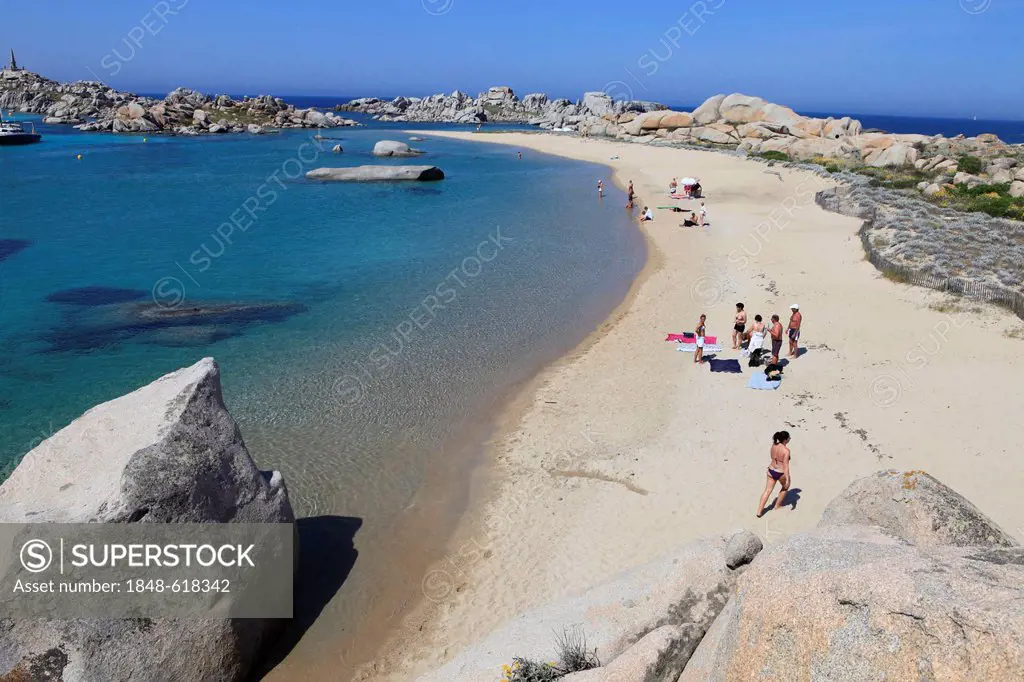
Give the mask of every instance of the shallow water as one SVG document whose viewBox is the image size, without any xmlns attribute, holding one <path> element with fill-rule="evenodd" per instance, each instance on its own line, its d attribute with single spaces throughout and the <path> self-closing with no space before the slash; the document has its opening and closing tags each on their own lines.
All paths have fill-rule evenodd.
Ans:
<svg viewBox="0 0 1024 682">
<path fill-rule="evenodd" d="M 298 173 L 319 166 L 377 163 L 368 153 L 378 139 L 404 139 L 393 126 L 324 131 L 339 140 L 311 141 L 311 131 L 195 138 L 109 136 L 40 125 L 45 139 L 38 145 L 0 149 L 0 239 L 8 246 L 0 249 L 0 477 L 30 448 L 89 408 L 211 354 L 221 365 L 226 401 L 259 465 L 283 471 L 298 515 L 359 518 L 357 565 L 327 611 L 340 627 L 355 620 L 378 600 L 389 541 L 438 458 L 478 454 L 501 395 L 579 342 L 621 301 L 646 257 L 642 240 L 623 208 L 624 198 L 615 190 L 598 202 L 594 186 L 606 173 L 601 167 L 528 153 L 519 161 L 513 149 L 437 139 L 414 143 L 429 153 L 411 163 L 439 165 L 448 178 L 430 185 L 326 184 L 305 181 Z M 334 144 L 344 145 L 343 155 L 329 153 Z"/>
</svg>

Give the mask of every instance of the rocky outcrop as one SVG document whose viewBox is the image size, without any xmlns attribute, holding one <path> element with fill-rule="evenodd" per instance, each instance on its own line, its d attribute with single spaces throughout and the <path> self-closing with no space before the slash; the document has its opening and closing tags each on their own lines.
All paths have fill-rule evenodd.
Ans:
<svg viewBox="0 0 1024 682">
<path fill-rule="evenodd" d="M 294 518 L 283 479 L 278 472 L 260 472 L 247 451 L 237 426 L 223 404 L 218 366 L 209 358 L 170 374 L 130 394 L 95 407 L 31 451 L 0 488 L 0 522 L 101 523 L 292 523 Z M 32 679 L 41 666 L 49 672 L 46 678 L 72 682 L 96 680 L 245 680 L 261 652 L 274 638 L 280 622 L 256 619 L 218 620 L 127 619 L 123 620 L 0 620 L 0 679 Z"/>
<path fill-rule="evenodd" d="M 906 544 L 872 528 L 849 526 L 840 528 L 823 528 L 793 537 L 763 553 L 740 579 L 737 590 L 686 666 L 679 682 L 754 679 L 876 680 L 881 679 L 998 680 L 1015 678 L 1024 665 L 1024 549 L 923 547 Z"/>
<path fill-rule="evenodd" d="M 980 546 L 1011 547 L 1017 544 L 1011 536 L 997 526 L 969 501 L 925 472 L 915 471 L 906 472 L 884 471 L 857 481 L 849 486 L 825 508 L 818 528 L 843 525 L 877 526 L 893 536 L 917 546 Z"/>
<path fill-rule="evenodd" d="M 1024 245 L 1019 238 L 1019 223 L 978 212 L 968 213 L 938 206 L 919 197 L 873 185 L 868 177 L 851 173 L 837 173 L 829 176 L 840 182 L 839 186 L 816 193 L 816 200 L 823 208 L 865 220 L 861 230 L 862 241 L 876 265 L 882 260 L 915 273 L 914 283 L 963 294 L 975 284 L 980 285 L 972 295 L 983 295 L 987 300 L 1013 308 L 1015 297 L 1024 295 Z M 942 197 L 946 189 L 941 186 L 924 188 L 936 199 Z M 971 258 L 963 258 L 965 247 L 972 250 Z"/>
<path fill-rule="evenodd" d="M 352 182 L 404 181 L 436 181 L 444 179 L 444 174 L 441 169 L 431 166 L 360 166 L 345 168 L 320 168 L 312 170 L 305 174 L 308 179 L 327 181 Z"/>
<path fill-rule="evenodd" d="M 649 653 L 644 656 L 634 655 L 634 661 L 622 660 L 621 668 L 646 667 L 646 655 L 665 658 L 656 652 L 692 650 L 725 604 L 738 573 L 727 568 L 725 552 L 727 540 L 723 537 L 694 542 L 653 562 L 622 574 L 591 590 L 519 616 L 455 658 L 444 667 L 422 678 L 421 682 L 477 681 L 491 679 L 495 671 L 516 656 L 529 655 L 543 661 L 555 660 L 553 634 L 571 625 L 582 626 L 589 649 L 596 649 L 601 662 L 612 663 L 636 646 Z M 665 669 L 673 669 L 680 656 L 669 656 L 661 661 Z"/>
<path fill-rule="evenodd" d="M 80 81 L 72 83 L 59 83 L 28 71 L 1 70 L 0 75 L 0 109 L 43 115 L 47 123 L 75 124 L 80 130 L 122 133 L 163 132 L 189 135 L 222 132 L 253 132 L 252 127 L 265 128 L 309 128 L 355 126 L 358 122 L 312 109 L 298 109 L 280 99 L 266 95 L 252 98 L 245 97 L 237 101 L 226 95 L 209 96 L 186 88 L 178 88 L 161 100 L 118 91 L 96 81 Z"/>
<path fill-rule="evenodd" d="M 372 152 L 374 156 L 383 157 L 409 157 L 421 155 L 425 152 L 412 148 L 407 144 L 403 142 L 386 140 L 376 142 Z"/>
<path fill-rule="evenodd" d="M 510 87 L 496 86 L 474 98 L 457 90 L 449 94 L 438 94 L 423 98 L 415 97 L 398 97 L 390 101 L 373 98 L 359 98 L 338 106 L 337 110 L 364 113 L 383 121 L 405 121 L 477 124 L 488 122 L 509 122 L 530 123 L 546 129 L 576 129 L 581 125 L 586 126 L 614 124 L 621 118 L 629 119 L 639 113 L 666 108 L 656 103 L 637 101 L 615 101 L 605 92 L 587 92 L 576 103 L 566 99 L 550 99 L 543 93 L 527 94 L 521 100 Z"/>
<path fill-rule="evenodd" d="M 632 571 L 576 597 L 521 615 L 424 680 L 495 680 L 494 670 L 517 655 L 543 661 L 554 660 L 550 633 L 571 623 L 584 627 L 589 647 L 596 645 L 602 666 L 563 677 L 574 682 L 675 682 L 761 679 L 864 680 L 893 679 L 990 680 L 1014 679 L 1024 667 L 1024 550 L 964 498 L 923 472 L 881 472 L 853 484 L 830 504 L 817 529 L 796 535 L 762 553 L 760 541 L 750 533 L 689 544 L 679 556 Z M 711 586 L 713 595 L 698 613 L 688 607 L 693 593 Z M 732 572 L 723 563 L 752 564 Z M 729 600 L 721 607 L 722 589 Z"/>
</svg>

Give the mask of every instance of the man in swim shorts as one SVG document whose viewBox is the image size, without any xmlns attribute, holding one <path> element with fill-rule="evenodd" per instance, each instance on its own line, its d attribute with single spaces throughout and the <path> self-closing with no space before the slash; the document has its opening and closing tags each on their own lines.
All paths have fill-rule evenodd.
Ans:
<svg viewBox="0 0 1024 682">
<path fill-rule="evenodd" d="M 771 317 L 770 335 L 772 340 L 772 353 L 771 364 L 778 364 L 782 344 L 783 328 L 781 324 L 779 316 L 776 314 Z"/>
<path fill-rule="evenodd" d="M 791 316 L 788 327 L 789 347 L 789 357 L 794 358 L 798 356 L 798 343 L 800 335 L 800 331 L 802 320 L 802 315 L 799 311 L 799 305 L 795 303 L 791 305 Z"/>
</svg>

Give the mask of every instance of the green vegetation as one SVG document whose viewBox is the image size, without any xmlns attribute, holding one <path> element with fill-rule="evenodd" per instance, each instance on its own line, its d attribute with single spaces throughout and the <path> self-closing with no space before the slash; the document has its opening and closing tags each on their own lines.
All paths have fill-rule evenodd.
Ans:
<svg viewBox="0 0 1024 682">
<path fill-rule="evenodd" d="M 1002 217 L 1017 220 L 1024 220 L 1024 198 L 1014 198 L 1009 195 L 1009 183 L 989 185 L 984 184 L 971 187 L 963 184 L 946 187 L 943 191 L 933 196 L 932 200 L 940 205 L 970 212 L 982 212 L 994 217 Z"/>
<path fill-rule="evenodd" d="M 883 168 L 868 166 L 860 166 L 850 169 L 856 173 L 872 177 L 871 185 L 884 187 L 890 189 L 906 189 L 915 188 L 920 182 L 931 179 L 929 175 L 909 166 L 893 168 L 889 167 Z"/>
<path fill-rule="evenodd" d="M 977 175 L 982 172 L 982 163 L 980 159 L 976 157 L 968 155 L 964 155 L 959 158 L 957 168 L 958 171 Z"/>
<path fill-rule="evenodd" d="M 600 667 L 600 662 L 596 655 L 596 650 L 588 652 L 585 634 L 579 627 L 571 630 L 565 629 L 556 642 L 559 660 L 555 662 L 538 662 L 518 657 L 514 657 L 512 666 L 506 665 L 502 666 L 502 682 L 552 682 L 572 673 Z"/>
<path fill-rule="evenodd" d="M 780 151 L 769 151 L 763 152 L 754 155 L 760 158 L 773 161 L 781 161 L 786 162 L 790 161 L 789 155 Z"/>
</svg>

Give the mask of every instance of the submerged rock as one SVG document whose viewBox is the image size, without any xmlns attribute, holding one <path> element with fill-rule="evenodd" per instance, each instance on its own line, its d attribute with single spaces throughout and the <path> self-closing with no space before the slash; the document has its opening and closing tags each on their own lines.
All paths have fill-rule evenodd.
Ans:
<svg viewBox="0 0 1024 682">
<path fill-rule="evenodd" d="M 171 373 L 132 393 L 93 408 L 27 454 L 0 490 L 0 522 L 99 523 L 293 523 L 294 516 L 282 476 L 277 472 L 261 472 L 250 457 L 237 426 L 224 407 L 218 367 L 210 357 L 190 367 Z M 258 657 L 275 635 L 282 622 L 263 619 L 207 620 L 144 619 L 51 621 L 39 620 L 0 620 L 0 679 L 50 679 L 68 682 L 129 679 L 149 682 L 168 680 L 240 680 L 248 678 Z"/>
<path fill-rule="evenodd" d="M 48 352 L 62 352 L 87 350 L 134 339 L 159 344 L 166 340 L 168 346 L 197 345 L 193 342 L 201 336 L 213 341 L 237 335 L 250 325 L 261 322 L 280 322 L 307 309 L 302 304 L 286 302 L 229 303 L 208 302 L 170 307 L 161 306 L 151 301 L 103 302 L 88 303 L 78 290 L 72 290 L 71 295 L 62 296 L 64 304 L 79 300 L 82 306 L 89 305 L 87 309 L 77 310 L 78 306 L 67 306 L 58 326 L 50 330 L 42 339 L 48 343 Z M 201 335 L 196 335 L 195 330 L 203 330 Z M 187 338 L 193 341 L 180 342 Z"/>
<path fill-rule="evenodd" d="M 360 166 L 347 168 L 320 168 L 312 170 L 306 173 L 306 177 L 314 180 L 360 182 L 387 181 L 436 181 L 444 179 L 444 174 L 441 169 L 431 166 Z"/>
<path fill-rule="evenodd" d="M 31 245 L 31 241 L 16 239 L 0 239 L 0 263 L 8 258 L 27 248 Z"/>
</svg>

